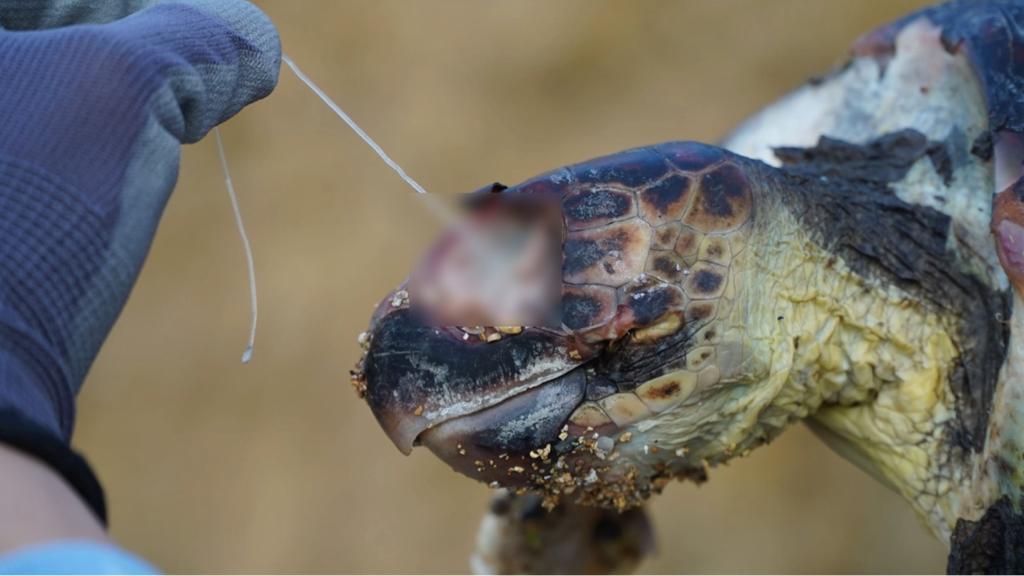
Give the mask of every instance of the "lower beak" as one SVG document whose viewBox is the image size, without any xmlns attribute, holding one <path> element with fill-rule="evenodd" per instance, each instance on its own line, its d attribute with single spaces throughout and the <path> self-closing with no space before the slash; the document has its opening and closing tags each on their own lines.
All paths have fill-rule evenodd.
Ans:
<svg viewBox="0 0 1024 576">
<path fill-rule="evenodd" d="M 425 431 L 419 441 L 457 471 L 480 481 L 508 486 L 527 484 L 534 467 L 546 461 L 557 443 L 566 421 L 584 399 L 585 379 L 582 369 L 577 369 L 498 404 L 474 413 L 449 420 Z"/>
</svg>

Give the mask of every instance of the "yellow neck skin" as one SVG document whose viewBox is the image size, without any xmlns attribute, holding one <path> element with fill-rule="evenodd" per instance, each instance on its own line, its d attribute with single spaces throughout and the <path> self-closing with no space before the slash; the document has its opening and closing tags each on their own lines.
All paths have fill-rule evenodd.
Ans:
<svg viewBox="0 0 1024 576">
<path fill-rule="evenodd" d="M 745 306 L 736 307 L 734 324 L 743 323 L 754 367 L 737 378 L 751 383 L 759 378 L 775 395 L 758 419 L 758 425 L 779 428 L 795 418 L 810 416 L 812 426 L 832 447 L 904 496 L 940 539 L 947 540 L 958 516 L 967 467 L 961 464 L 962 456 L 946 443 L 947 422 L 955 417 L 954 399 L 948 383 L 957 353 L 952 337 L 953 319 L 941 317 L 895 287 L 856 275 L 840 260 L 815 245 L 794 221 L 775 220 L 770 230 L 761 229 L 757 244 L 764 248 L 740 266 Z"/>
</svg>

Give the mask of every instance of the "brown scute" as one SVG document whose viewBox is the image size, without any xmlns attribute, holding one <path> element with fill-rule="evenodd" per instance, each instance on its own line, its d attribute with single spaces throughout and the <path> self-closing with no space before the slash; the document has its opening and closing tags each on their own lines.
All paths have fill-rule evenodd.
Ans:
<svg viewBox="0 0 1024 576">
<path fill-rule="evenodd" d="M 641 210 L 645 219 L 653 225 L 659 225 L 679 218 L 686 206 L 691 182 L 687 176 L 673 175 L 642 191 L 640 195 Z"/>
<path fill-rule="evenodd" d="M 648 263 L 645 271 L 663 280 L 673 282 L 679 282 L 683 278 L 686 265 L 679 256 L 673 252 L 667 251 L 652 251 L 648 259 Z"/>
<path fill-rule="evenodd" d="M 602 303 L 591 295 L 577 294 L 564 294 L 562 300 L 562 321 L 565 326 L 573 330 L 581 329 L 593 325 L 600 318 L 602 311 Z"/>
<path fill-rule="evenodd" d="M 686 224 L 704 232 L 733 229 L 743 224 L 749 217 L 752 202 L 749 182 L 740 169 L 731 164 L 726 164 L 702 176 L 699 196 L 684 220 Z"/>
<path fill-rule="evenodd" d="M 655 257 L 653 269 L 666 274 L 672 274 L 674 268 L 674 264 L 671 259 L 664 255 Z"/>
<path fill-rule="evenodd" d="M 677 274 L 676 269 L 676 264 L 668 255 L 654 256 L 654 270 L 665 275 L 670 276 Z"/>
<path fill-rule="evenodd" d="M 656 229 L 654 235 L 654 240 L 652 246 L 653 249 L 668 250 L 673 250 L 677 237 L 680 232 L 680 224 L 673 222 L 662 226 Z"/>
<path fill-rule="evenodd" d="M 721 275 L 711 271 L 706 270 L 702 270 L 695 273 L 694 286 L 704 292 L 713 292 L 717 290 L 723 280 Z"/>
<path fill-rule="evenodd" d="M 683 257 L 697 253 L 701 239 L 701 235 L 685 227 L 679 235 L 675 245 L 675 252 Z"/>
<path fill-rule="evenodd" d="M 563 289 L 561 305 L 562 322 L 567 329 L 575 331 L 597 326 L 608 322 L 614 316 L 616 305 L 616 295 L 614 289 L 597 286 L 591 286 L 571 287 L 567 286 Z"/>
<path fill-rule="evenodd" d="M 687 308 L 685 314 L 685 320 L 688 325 L 698 325 L 712 318 L 715 313 L 715 305 L 711 302 L 693 302 Z"/>
<path fill-rule="evenodd" d="M 615 287 L 622 285 L 639 274 L 643 269 L 650 243 L 651 235 L 650 227 L 637 218 L 599 228 L 569 232 L 563 245 L 563 280 L 571 284 L 597 284 Z"/>
<path fill-rule="evenodd" d="M 705 240 L 700 249 L 699 254 L 699 259 L 725 265 L 730 262 L 728 241 L 724 238 L 715 236 L 708 236 Z"/>
<path fill-rule="evenodd" d="M 682 295 L 677 288 L 667 285 L 653 287 L 646 287 L 626 295 L 625 304 L 631 309 L 636 326 L 645 326 L 653 324 L 671 310 L 680 308 L 683 301 Z"/>
<path fill-rule="evenodd" d="M 574 179 L 571 173 L 568 169 L 565 168 L 546 173 L 511 187 L 507 188 L 504 192 L 510 194 L 519 194 L 554 197 L 559 197 L 566 192 Z"/>
<path fill-rule="evenodd" d="M 628 192 L 609 189 L 585 189 L 568 194 L 563 203 L 563 210 L 568 228 L 573 229 L 586 228 L 606 224 L 612 221 L 630 216 L 635 213 L 635 204 L 633 195 Z"/>
<path fill-rule="evenodd" d="M 657 386 L 653 386 L 645 391 L 645 397 L 651 400 L 658 400 L 671 398 L 677 395 L 682 390 L 679 381 L 671 380 Z"/>
<path fill-rule="evenodd" d="M 657 149 L 674 165 L 682 171 L 699 171 L 719 162 L 724 158 L 724 152 L 719 148 L 698 142 L 672 142 L 659 145 Z"/>
<path fill-rule="evenodd" d="M 564 255 L 563 272 L 568 275 L 573 275 L 586 270 L 602 260 L 609 252 L 621 252 L 628 241 L 626 233 L 622 229 L 598 238 L 567 238 L 563 249 Z"/>
<path fill-rule="evenodd" d="M 669 170 L 669 166 L 658 152 L 652 148 L 637 148 L 602 157 L 568 167 L 580 184 L 616 184 L 628 187 L 640 187 L 656 181 L 664 176 Z"/>
<path fill-rule="evenodd" d="M 712 269 L 704 268 L 692 272 L 687 283 L 687 291 L 690 296 L 695 298 L 704 297 L 710 297 L 716 295 L 723 286 L 725 279 L 723 273 Z"/>
</svg>

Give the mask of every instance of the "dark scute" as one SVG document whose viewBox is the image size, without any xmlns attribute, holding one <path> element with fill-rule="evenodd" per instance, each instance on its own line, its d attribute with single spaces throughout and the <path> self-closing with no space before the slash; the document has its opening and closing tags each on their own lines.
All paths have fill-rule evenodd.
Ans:
<svg viewBox="0 0 1024 576">
<path fill-rule="evenodd" d="M 611 190 L 603 190 L 599 189 L 586 191 L 572 196 L 565 200 L 564 209 L 566 216 L 571 220 L 581 222 L 603 219 L 615 219 L 626 215 L 630 210 L 632 202 L 630 196 L 624 193 Z"/>
<path fill-rule="evenodd" d="M 633 293 L 628 296 L 628 304 L 632 311 L 637 325 L 644 326 L 651 324 L 660 318 L 674 306 L 679 303 L 678 293 L 669 288 L 654 288 Z"/>
<path fill-rule="evenodd" d="M 680 272 L 676 270 L 676 263 L 670 258 L 666 256 L 658 256 L 654 261 L 653 266 L 655 270 L 669 277 L 679 276 Z"/>
<path fill-rule="evenodd" d="M 602 311 L 602 305 L 600 301 L 595 298 L 583 294 L 569 293 L 562 296 L 562 321 L 568 328 L 573 330 L 585 328 L 593 324 L 595 319 Z"/>
<path fill-rule="evenodd" d="M 691 304 L 687 309 L 686 316 L 686 322 L 696 324 L 711 317 L 713 310 L 713 305 L 709 303 L 698 303 L 700 302 Z"/>
<path fill-rule="evenodd" d="M 580 184 L 613 184 L 618 183 L 628 187 L 636 187 L 653 182 L 661 178 L 669 171 L 669 167 L 660 154 L 650 148 L 637 148 L 570 166 L 569 169 Z"/>
<path fill-rule="evenodd" d="M 536 177 L 503 190 L 503 194 L 518 194 L 547 197 L 558 197 L 564 194 L 569 188 L 574 181 L 574 177 L 569 170 L 563 168 Z"/>
<path fill-rule="evenodd" d="M 958 518 L 950 543 L 951 547 L 947 565 L 947 574 L 1024 574 L 1024 514 L 1014 509 L 1007 496 L 1003 496 L 987 510 L 981 519 L 976 522 Z"/>
<path fill-rule="evenodd" d="M 718 147 L 698 142 L 688 141 L 684 142 L 670 142 L 658 145 L 656 149 L 662 154 L 674 165 L 682 171 L 699 171 L 719 162 L 725 157 L 724 152 Z"/>
<path fill-rule="evenodd" d="M 612 251 L 619 251 L 623 250 L 628 240 L 626 233 L 621 230 L 598 239 L 586 238 L 568 238 L 563 245 L 563 274 L 574 274 L 584 271 L 603 259 L 605 255 Z"/>
<path fill-rule="evenodd" d="M 663 216 L 668 212 L 672 205 L 678 202 L 682 199 L 690 184 L 690 179 L 684 176 L 674 175 L 641 192 L 641 196 L 644 202 L 652 206 Z"/>
<path fill-rule="evenodd" d="M 563 273 L 568 274 L 573 274 L 581 272 L 589 268 L 602 259 L 606 252 L 602 250 L 597 241 L 589 239 L 570 239 L 565 242 L 563 249 L 564 258 L 563 267 Z"/>
<path fill-rule="evenodd" d="M 710 270 L 700 270 L 694 275 L 693 286 L 703 294 L 707 294 L 714 293 L 720 286 L 723 281 L 722 275 Z"/>
<path fill-rule="evenodd" d="M 734 211 L 733 202 L 744 198 L 749 184 L 740 169 L 730 163 L 714 170 L 703 177 L 701 191 L 702 208 L 710 215 L 723 218 L 732 216 Z"/>
</svg>

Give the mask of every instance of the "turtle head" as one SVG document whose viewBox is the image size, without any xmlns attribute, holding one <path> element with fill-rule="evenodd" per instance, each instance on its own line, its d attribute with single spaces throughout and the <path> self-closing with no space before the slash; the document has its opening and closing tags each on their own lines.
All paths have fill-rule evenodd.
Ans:
<svg viewBox="0 0 1024 576">
<path fill-rule="evenodd" d="M 365 338 L 366 352 L 356 372 L 356 382 L 385 431 L 403 453 L 422 443 L 461 473 L 492 484 L 546 489 L 552 494 L 580 489 L 598 503 L 623 507 L 671 476 L 701 476 L 705 426 L 717 404 L 712 398 L 732 395 L 728 382 L 742 364 L 742 342 L 729 339 L 728 321 L 737 292 L 734 259 L 743 251 L 753 212 L 753 186 L 743 160 L 715 147 L 693 143 L 674 143 L 633 150 L 560 169 L 507 189 L 496 187 L 483 194 L 508 201 L 531 198 L 533 219 L 545 220 L 551 206 L 557 215 L 555 233 L 532 234 L 550 249 L 529 250 L 529 261 L 543 260 L 545 265 L 522 266 L 522 248 L 501 257 L 504 270 L 553 269 L 557 279 L 553 308 L 540 305 L 499 306 L 502 313 L 534 314 L 530 320 L 513 324 L 481 305 L 501 298 L 460 293 L 456 261 L 472 260 L 470 247 L 481 244 L 480 238 L 453 233 L 443 237 L 408 283 L 381 302 Z M 510 281 L 521 289 L 509 299 L 522 303 L 528 294 L 550 294 L 521 286 L 539 282 L 517 276 Z M 491 222 L 474 212 L 470 220 Z M 675 422 L 670 433 L 659 424 Z M 695 457 L 683 457 L 693 447 Z"/>
</svg>

